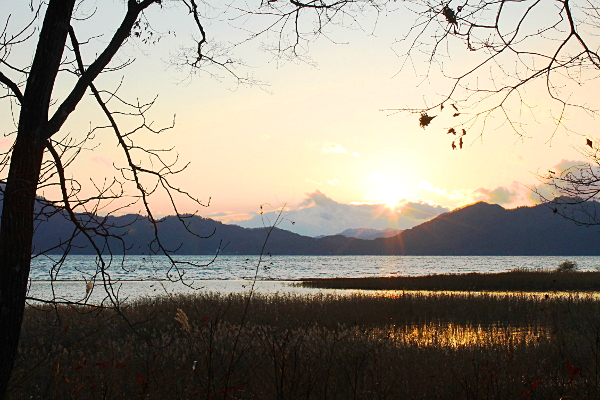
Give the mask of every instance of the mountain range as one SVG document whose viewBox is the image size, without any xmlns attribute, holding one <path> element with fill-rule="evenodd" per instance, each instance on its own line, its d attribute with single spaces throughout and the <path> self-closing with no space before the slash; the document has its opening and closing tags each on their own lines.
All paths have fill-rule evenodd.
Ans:
<svg viewBox="0 0 600 400">
<path fill-rule="evenodd" d="M 359 228 L 357 229 L 347 229 L 338 234 L 343 236 L 360 239 L 371 240 L 375 239 L 395 236 L 402 232 L 402 230 L 390 228 L 380 230 L 367 228 Z M 321 236 L 316 236 L 316 238 L 320 238 L 331 235 L 319 235 Z"/>
<path fill-rule="evenodd" d="M 562 217 L 547 205 L 506 209 L 498 205 L 479 202 L 438 216 L 413 228 L 404 230 L 392 237 L 382 237 L 371 240 L 348 237 L 342 234 L 317 238 L 303 236 L 274 227 L 263 251 L 274 255 L 600 255 L 600 226 L 582 227 Z M 162 244 L 176 254 L 200 255 L 229 254 L 252 255 L 261 253 L 270 228 L 244 228 L 197 216 L 190 216 L 184 220 L 185 227 L 177 217 L 170 216 L 161 220 L 157 226 Z M 118 239 L 108 238 L 108 243 L 113 254 L 122 254 L 124 248 L 127 254 L 151 254 L 157 245 L 150 245 L 154 234 L 154 226 L 145 218 L 132 214 L 107 218 L 107 224 L 114 226 L 113 232 L 123 235 L 123 245 Z M 58 214 L 38 223 L 34 239 L 34 252 L 58 246 L 60 241 L 70 236 L 73 230 L 71 224 Z M 93 249 L 83 236 L 79 235 L 73 242 L 70 254 L 94 254 Z M 596 202 L 584 203 L 586 215 L 600 215 L 600 204 Z M 57 247 L 47 253 L 61 254 L 65 249 Z M 84 214 L 77 215 L 85 223 L 91 216 Z M 97 238 L 96 243 L 107 251 L 103 241 Z M 348 236 L 354 232 L 345 231 Z"/>
</svg>

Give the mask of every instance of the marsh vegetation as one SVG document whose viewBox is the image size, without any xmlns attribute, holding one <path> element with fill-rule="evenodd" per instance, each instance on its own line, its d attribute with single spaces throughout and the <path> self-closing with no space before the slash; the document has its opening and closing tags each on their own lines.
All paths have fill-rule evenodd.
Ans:
<svg viewBox="0 0 600 400">
<path fill-rule="evenodd" d="M 352 278 L 329 278 L 300 280 L 298 285 L 303 287 L 337 289 L 386 290 L 474 291 L 527 292 L 550 292 L 557 291 L 600 292 L 600 271 L 577 271 L 577 264 L 567 260 L 552 270 L 535 270 L 520 268 L 508 272 L 494 273 L 438 274 L 419 276 L 376 277 Z"/>
<path fill-rule="evenodd" d="M 246 295 L 224 295 L 211 294 L 150 298 L 132 303 L 122 310 L 127 320 L 114 311 L 77 307 L 42 308 L 27 307 L 17 363 L 8 398 L 81 399 L 147 399 L 425 399 L 448 398 L 474 399 L 559 398 L 595 399 L 600 391 L 600 302 L 591 294 L 497 294 L 396 292 L 384 294 L 256 295 L 249 300 Z"/>
</svg>

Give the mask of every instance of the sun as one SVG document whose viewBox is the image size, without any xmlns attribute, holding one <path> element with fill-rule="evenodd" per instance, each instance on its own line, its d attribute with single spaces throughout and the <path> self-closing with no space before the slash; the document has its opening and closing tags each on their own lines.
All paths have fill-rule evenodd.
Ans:
<svg viewBox="0 0 600 400">
<path fill-rule="evenodd" d="M 388 208 L 393 209 L 397 207 L 405 197 L 403 191 L 395 188 L 388 188 L 381 193 L 376 196 L 380 201 L 383 204 Z"/>
<path fill-rule="evenodd" d="M 406 185 L 402 184 L 399 179 L 392 178 L 380 172 L 375 172 L 369 176 L 368 198 L 372 201 L 383 204 L 390 209 L 394 209 L 409 196 L 409 194 L 406 189 Z"/>
</svg>

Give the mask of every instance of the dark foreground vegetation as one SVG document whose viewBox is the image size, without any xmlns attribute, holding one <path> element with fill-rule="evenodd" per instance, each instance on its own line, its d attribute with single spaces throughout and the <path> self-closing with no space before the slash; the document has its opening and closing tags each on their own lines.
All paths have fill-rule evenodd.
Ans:
<svg viewBox="0 0 600 400">
<path fill-rule="evenodd" d="M 400 293 L 396 295 L 314 295 L 310 296 L 268 295 L 253 297 L 247 309 L 245 295 L 208 295 L 155 298 L 137 302 L 124 309 L 128 322 L 113 311 L 84 308 L 27 308 L 18 360 L 11 382 L 10 399 L 395 399 L 557 399 L 561 398 L 598 399 L 600 391 L 600 302 L 592 295 Z"/>
<path fill-rule="evenodd" d="M 517 269 L 509 272 L 497 273 L 440 274 L 421 276 L 376 277 L 354 278 L 328 278 L 305 280 L 301 281 L 297 284 L 304 287 L 319 288 L 342 289 L 384 290 L 478 291 L 506 291 L 541 292 L 564 291 L 591 292 L 600 292 L 600 271 L 571 272 L 558 269 L 553 271 Z"/>
</svg>

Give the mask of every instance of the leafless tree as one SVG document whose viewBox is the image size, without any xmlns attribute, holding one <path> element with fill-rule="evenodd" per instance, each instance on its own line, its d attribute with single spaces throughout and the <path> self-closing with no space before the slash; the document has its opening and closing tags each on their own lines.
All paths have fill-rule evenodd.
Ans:
<svg viewBox="0 0 600 400">
<path fill-rule="evenodd" d="M 589 97 L 589 88 L 600 75 L 600 59 L 597 51 L 600 28 L 599 2 L 591 0 L 578 1 L 562 0 L 440 1 L 419 0 L 406 5 L 415 17 L 414 23 L 399 43 L 405 71 L 412 65 L 424 84 L 431 81 L 435 88 L 435 94 L 428 97 L 422 107 L 411 106 L 396 110 L 413 112 L 419 115 L 421 126 L 425 127 L 438 115 L 445 115 L 447 123 L 455 134 L 467 134 L 474 139 L 480 136 L 487 130 L 507 125 L 519 138 L 530 135 L 531 123 L 537 117 L 549 112 L 554 126 L 548 138 L 550 140 L 559 129 L 574 130 L 566 121 L 584 116 L 598 116 L 598 108 Z M 550 109 L 537 107 L 543 101 Z M 592 132 L 578 132 L 584 136 L 591 136 Z"/>
<path fill-rule="evenodd" d="M 600 226 L 600 209 L 598 202 L 600 191 L 600 160 L 597 149 L 586 150 L 581 148 L 581 153 L 586 157 L 586 161 L 577 162 L 561 171 L 550 170 L 545 174 L 538 176 L 542 184 L 533 188 L 534 193 L 557 214 L 581 226 Z"/>
<path fill-rule="evenodd" d="M 420 126 L 426 128 L 435 118 L 445 124 L 444 133 L 450 134 L 451 148 L 456 149 L 457 136 L 461 150 L 463 141 L 468 144 L 499 128 L 509 128 L 520 140 L 533 135 L 537 125 L 544 127 L 549 144 L 560 131 L 576 137 L 576 146 L 586 160 L 563 171 L 552 171 L 539 175 L 543 185 L 533 189 L 554 212 L 581 225 L 600 225 L 600 215 L 595 203 L 586 204 L 590 200 L 597 200 L 600 193 L 600 161 L 597 135 L 593 127 L 600 110 L 595 93 L 600 72 L 600 2 L 593 0 L 512 0 L 442 1 L 418 0 L 407 4 L 415 21 L 398 44 L 403 61 L 402 67 L 404 71 L 412 67 L 424 86 L 431 83 L 436 93 L 429 96 L 421 107 L 411 105 L 390 111 L 417 113 Z"/>
<path fill-rule="evenodd" d="M 119 61 L 118 55 L 126 42 L 157 43 L 161 34 L 153 29 L 146 17 L 147 10 L 181 6 L 188 12 L 195 28 L 195 43 L 175 56 L 172 62 L 192 75 L 202 70 L 216 76 L 229 75 L 241 84 L 252 83 L 252 79 L 238 74 L 239 62 L 233 56 L 234 50 L 244 42 L 265 37 L 279 57 L 302 57 L 305 53 L 307 43 L 324 34 L 330 25 L 355 25 L 367 6 L 378 13 L 383 5 L 375 1 L 268 1 L 251 6 L 224 5 L 229 24 L 257 17 L 259 28 L 249 30 L 239 23 L 246 37 L 239 41 L 220 42 L 204 29 L 204 12 L 212 5 L 194 0 L 131 0 L 101 5 L 83 0 L 31 0 L 29 22 L 17 27 L 11 15 L 4 15 L 0 35 L 0 102 L 12 112 L 15 128 L 13 132 L 4 132 L 14 143 L 3 156 L 0 167 L 3 207 L 0 231 L 0 391 L 0 398 L 5 398 L 16 354 L 27 291 L 32 254 L 32 241 L 36 222 L 60 215 L 73 223 L 72 235 L 56 246 L 64 251 L 53 269 L 54 278 L 77 238 L 83 237 L 97 254 L 97 274 L 92 278 L 103 282 L 108 306 L 119 306 L 118 294 L 114 292 L 110 272 L 116 254 L 124 254 L 127 249 L 119 233 L 125 227 L 113 225 L 107 215 L 135 202 L 144 210 L 143 217 L 154 226 L 153 250 L 170 258 L 171 250 L 162 244 L 158 230 L 159 223 L 149 206 L 148 198 L 157 191 L 164 190 L 172 201 L 173 211 L 186 228 L 186 216 L 179 213 L 175 200 L 175 195 L 182 195 L 204 205 L 187 192 L 171 184 L 169 178 L 183 169 L 174 156 L 162 149 L 149 149 L 139 146 L 134 138 L 140 134 L 159 133 L 170 127 L 156 129 L 149 121 L 153 101 L 142 103 L 122 98 L 119 89 L 97 88 L 97 78 L 102 74 L 119 71 L 129 66 L 133 60 Z M 81 182 L 67 172 L 78 155 L 110 137 L 116 138 L 124 162 L 115 166 L 117 174 L 113 181 L 94 183 L 95 194 L 90 195 Z M 94 7 L 110 7 L 113 15 L 120 15 L 116 31 L 105 33 L 109 40 L 95 52 L 82 52 L 95 38 L 79 36 L 95 13 Z M 91 94 L 107 122 L 81 135 L 61 131 L 86 94 Z M 53 90 L 58 79 L 66 75 L 74 78 L 74 84 L 63 99 Z M 182 266 L 171 257 L 171 264 L 179 279 L 183 278 Z M 15 56 L 31 50 L 31 62 Z M 50 249 L 34 249 L 34 258 Z M 131 201 L 128 205 L 120 201 L 126 193 Z M 44 198 L 35 197 L 40 189 L 44 189 Z M 56 198 L 47 197 L 46 193 L 56 193 Z"/>
</svg>

